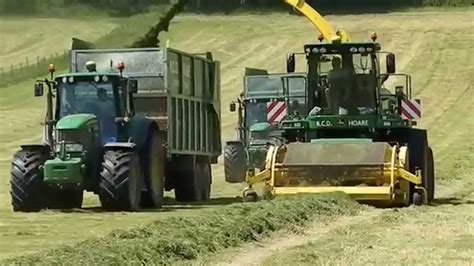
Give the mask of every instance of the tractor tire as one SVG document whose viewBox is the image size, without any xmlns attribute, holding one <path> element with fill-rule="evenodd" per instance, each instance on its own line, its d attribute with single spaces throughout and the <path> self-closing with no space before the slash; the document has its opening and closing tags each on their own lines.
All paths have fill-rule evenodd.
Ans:
<svg viewBox="0 0 474 266">
<path fill-rule="evenodd" d="M 99 192 L 99 198 L 102 206 L 105 210 L 112 211 L 138 211 L 140 208 L 142 190 L 141 189 L 141 171 L 138 157 L 134 152 L 125 150 L 110 150 L 105 152 L 103 159 L 103 168 L 101 174 L 101 178 Z"/>
<path fill-rule="evenodd" d="M 208 178 L 205 174 L 203 168 L 201 164 L 196 163 L 193 168 L 193 170 L 184 170 L 178 171 L 176 178 L 177 181 L 175 187 L 175 197 L 177 201 L 184 202 L 192 202 L 197 201 L 206 200 L 207 196 L 210 192 Z"/>
<path fill-rule="evenodd" d="M 225 146 L 224 155 L 225 181 L 229 183 L 240 183 L 245 181 L 247 168 L 247 156 L 244 147 L 240 145 L 229 144 Z"/>
<path fill-rule="evenodd" d="M 48 158 L 48 154 L 45 150 L 37 149 L 32 149 L 30 150 L 21 150 L 16 153 L 13 158 L 11 170 L 11 182 L 10 180 L 11 187 L 12 207 L 15 212 L 36 212 L 45 207 L 45 199 L 46 195 L 45 190 L 45 186 L 43 182 L 43 174 L 42 167 Z"/>
<path fill-rule="evenodd" d="M 79 189 L 66 190 L 62 190 L 51 188 L 48 189 L 49 193 L 47 208 L 52 209 L 78 209 L 82 207 L 83 199 L 83 190 Z"/>
<path fill-rule="evenodd" d="M 428 148 L 427 161 L 427 171 L 426 180 L 424 180 L 425 187 L 427 191 L 427 198 L 428 202 L 430 202 L 434 199 L 435 187 L 435 170 L 433 152 L 431 148 Z"/>
<path fill-rule="evenodd" d="M 146 191 L 142 193 L 142 199 L 141 206 L 147 208 L 161 208 L 164 200 L 164 186 L 165 178 L 164 180 L 165 166 L 165 151 L 162 143 L 162 139 L 157 130 L 152 130 L 150 133 L 145 145 L 146 149 L 141 156 L 141 167 L 146 187 Z"/>
</svg>

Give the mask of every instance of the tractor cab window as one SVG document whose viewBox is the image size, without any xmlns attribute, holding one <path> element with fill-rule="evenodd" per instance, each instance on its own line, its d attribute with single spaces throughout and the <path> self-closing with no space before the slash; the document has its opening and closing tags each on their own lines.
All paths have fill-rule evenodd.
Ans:
<svg viewBox="0 0 474 266">
<path fill-rule="evenodd" d="M 73 83 L 60 83 L 58 89 L 59 105 L 59 118 L 72 114 L 87 113 L 93 114 L 97 116 L 99 121 L 102 140 L 102 144 L 113 140 L 116 138 L 117 132 L 115 121 L 116 113 L 116 108 L 114 100 L 114 94 L 113 83 L 111 82 L 94 83 L 89 81 L 80 81 Z"/>
<path fill-rule="evenodd" d="M 261 122 L 267 122 L 267 104 L 266 102 L 258 101 L 258 102 L 253 99 L 252 100 L 248 100 L 245 102 L 246 122 L 246 126 L 249 127 L 256 123 Z"/>
<path fill-rule="evenodd" d="M 376 111 L 375 101 L 376 97 L 375 90 L 377 84 L 373 61 L 373 57 L 369 54 L 354 53 L 346 54 L 320 54 L 313 63 L 317 64 L 316 68 L 318 84 L 315 97 L 319 97 L 323 99 L 324 104 L 320 106 L 326 114 L 337 115 L 343 115 L 348 114 L 355 115 L 373 113 Z"/>
<path fill-rule="evenodd" d="M 307 104 L 306 99 L 307 101 L 306 92 L 306 77 L 302 76 L 291 76 L 289 77 L 283 77 L 285 92 L 287 96 L 288 100 L 288 111 L 290 115 L 306 115 Z"/>
<path fill-rule="evenodd" d="M 283 86 L 280 75 L 265 75 L 263 76 L 247 76 L 245 79 L 245 93 L 248 98 L 257 97 L 267 97 L 269 98 L 283 96 Z"/>
</svg>

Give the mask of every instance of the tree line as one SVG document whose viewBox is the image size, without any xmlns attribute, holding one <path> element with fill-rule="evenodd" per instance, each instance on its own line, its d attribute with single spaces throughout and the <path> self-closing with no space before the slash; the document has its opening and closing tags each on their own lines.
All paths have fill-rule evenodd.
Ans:
<svg viewBox="0 0 474 266">
<path fill-rule="evenodd" d="M 120 15 L 129 15 L 145 11 L 149 6 L 174 2 L 177 0 L 0 0 L 0 13 L 5 14 L 32 14 L 40 12 L 45 12 L 49 9 L 53 8 L 72 7 L 80 5 L 98 9 Z M 307 0 L 308 3 L 320 10 L 349 11 L 351 10 L 373 8 L 395 8 L 411 6 L 461 6 L 474 5 L 474 0 L 367 0 Z M 283 1 L 269 0 L 187 0 L 185 11 L 192 12 L 221 12 L 230 13 L 237 10 L 272 10 L 279 9 L 284 10 L 289 8 Z"/>
</svg>

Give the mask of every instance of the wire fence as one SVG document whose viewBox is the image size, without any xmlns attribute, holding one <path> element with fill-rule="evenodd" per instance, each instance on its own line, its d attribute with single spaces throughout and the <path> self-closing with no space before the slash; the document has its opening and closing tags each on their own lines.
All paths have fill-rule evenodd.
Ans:
<svg viewBox="0 0 474 266">
<path fill-rule="evenodd" d="M 0 67 L 0 87 L 4 87 L 37 77 L 44 76 L 48 75 L 48 68 L 49 64 L 54 64 L 57 69 L 62 69 L 67 66 L 67 61 L 69 54 L 68 50 L 64 50 L 64 51 L 51 54 L 48 56 L 38 56 L 34 58 L 26 57 L 22 62 L 5 67 Z"/>
</svg>

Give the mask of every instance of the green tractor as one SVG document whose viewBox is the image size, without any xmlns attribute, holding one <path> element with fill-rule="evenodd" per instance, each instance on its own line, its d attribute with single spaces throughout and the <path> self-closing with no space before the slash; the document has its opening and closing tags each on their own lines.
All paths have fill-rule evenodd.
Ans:
<svg viewBox="0 0 474 266">
<path fill-rule="evenodd" d="M 238 119 L 236 133 L 234 139 L 226 142 L 224 153 L 225 179 L 230 183 L 235 183 L 244 182 L 246 177 L 247 171 L 252 171 L 263 168 L 268 146 L 278 143 L 281 132 L 276 125 L 285 118 L 297 114 L 303 114 L 305 106 L 305 89 L 306 75 L 297 73 L 269 74 L 266 70 L 250 68 L 246 68 L 244 79 L 244 90 L 237 101 L 230 103 L 230 112 L 238 112 Z M 292 98 L 291 102 L 288 100 Z"/>
<path fill-rule="evenodd" d="M 103 209 L 111 211 L 136 211 L 142 208 L 158 208 L 162 206 L 164 191 L 174 189 L 177 201 L 209 200 L 212 176 L 210 163 L 216 163 L 221 150 L 220 143 L 219 109 L 213 107 L 220 105 L 218 76 L 219 72 L 218 62 L 211 59 L 189 54 L 168 48 L 158 49 L 77 50 L 71 52 L 71 73 L 54 77 L 54 66 L 50 66 L 51 78 L 37 81 L 33 92 L 37 98 L 46 94 L 46 112 L 44 140 L 42 144 L 21 146 L 21 150 L 14 154 L 11 171 L 11 197 L 14 211 L 38 211 L 42 209 L 61 209 L 78 208 L 82 206 L 84 190 L 98 194 Z M 186 66 L 182 61 L 189 65 L 190 60 L 204 66 L 188 76 L 183 72 Z M 175 86 L 181 80 L 195 84 L 194 95 Z M 118 63 L 118 71 L 111 67 L 113 61 Z M 123 59 L 131 64 L 125 69 Z M 183 109 L 184 105 L 193 108 L 194 113 L 189 109 Z M 206 90 L 214 95 L 204 94 Z M 206 69 L 209 76 L 204 76 Z M 86 70 L 81 69 L 86 64 Z"/>
</svg>

